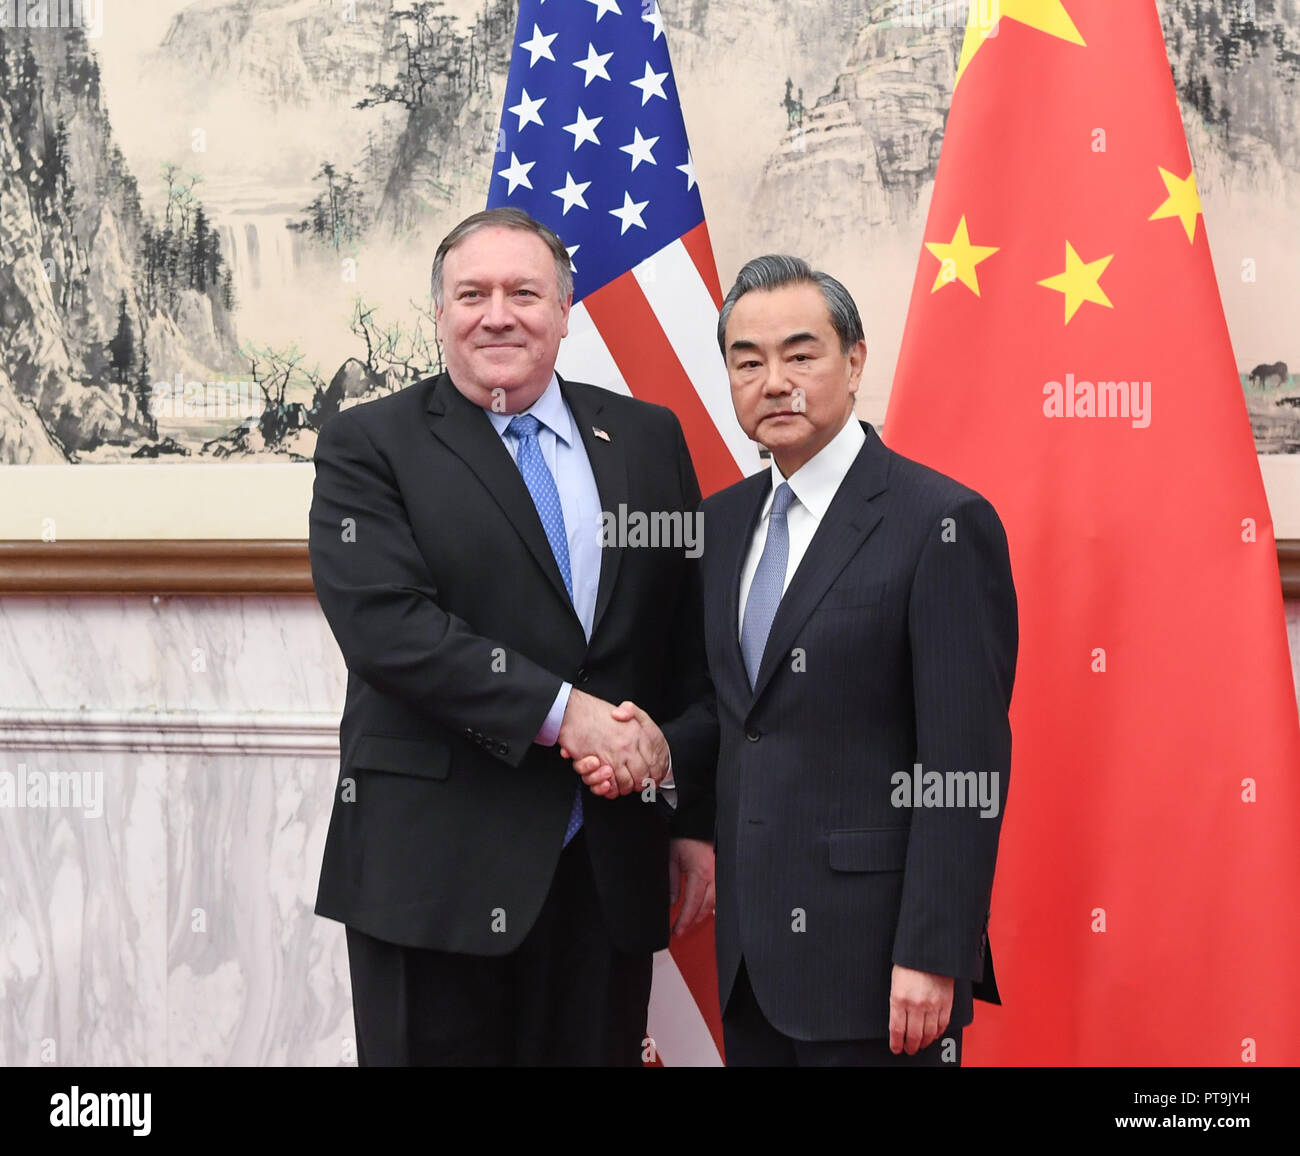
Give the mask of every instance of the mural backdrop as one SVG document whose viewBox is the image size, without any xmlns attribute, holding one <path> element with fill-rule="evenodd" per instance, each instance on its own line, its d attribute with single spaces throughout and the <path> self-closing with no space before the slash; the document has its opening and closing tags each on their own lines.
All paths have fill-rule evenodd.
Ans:
<svg viewBox="0 0 1300 1156">
<path fill-rule="evenodd" d="M 485 203 L 517 7 L 509 0 L 157 0 L 148 3 L 0 0 L 0 466 L 133 464 L 308 461 L 319 429 L 335 412 L 402 386 L 440 367 L 427 275 L 435 243 L 454 222 Z M 845 280 L 862 307 L 871 352 L 859 410 L 878 424 L 883 419 L 968 4 L 901 0 L 660 0 L 723 286 L 747 257 L 768 250 L 796 251 Z M 1160 6 L 1245 394 L 1261 454 L 1300 454 L 1299 303 L 1300 299 L 1300 5 L 1297 0 L 1162 0 Z"/>
</svg>

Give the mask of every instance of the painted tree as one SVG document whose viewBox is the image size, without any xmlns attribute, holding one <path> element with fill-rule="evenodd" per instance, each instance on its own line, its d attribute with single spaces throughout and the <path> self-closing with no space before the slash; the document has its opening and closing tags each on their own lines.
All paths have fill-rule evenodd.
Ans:
<svg viewBox="0 0 1300 1156">
<path fill-rule="evenodd" d="M 360 184 L 351 170 L 341 172 L 332 161 L 324 161 L 314 179 L 326 183 L 324 187 L 304 210 L 307 215 L 304 219 L 288 224 L 290 230 L 308 235 L 320 242 L 331 245 L 337 253 L 345 243 L 351 244 L 358 240 L 368 225 L 369 217 Z"/>
<path fill-rule="evenodd" d="M 157 438 L 156 419 L 152 411 L 152 384 L 149 379 L 150 373 L 147 348 L 142 335 L 140 368 L 136 377 L 134 388 L 137 404 L 138 421 L 149 430 L 151 437 Z"/>
<path fill-rule="evenodd" d="M 124 290 L 120 296 L 117 330 L 109 345 L 113 381 L 119 385 L 126 385 L 131 377 L 135 359 L 134 347 L 135 343 L 134 333 L 128 312 L 127 296 Z"/>
</svg>

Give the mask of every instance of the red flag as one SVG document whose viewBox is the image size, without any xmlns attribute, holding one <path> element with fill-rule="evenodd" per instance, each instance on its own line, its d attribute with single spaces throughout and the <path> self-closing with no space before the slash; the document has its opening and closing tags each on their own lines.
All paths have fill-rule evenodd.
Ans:
<svg viewBox="0 0 1300 1156">
<path fill-rule="evenodd" d="M 975 1064 L 1283 1065 L 1300 1063 L 1300 1008 L 1293 996 L 1300 937 L 1300 743 L 1272 526 L 1214 274 L 1203 218 L 1154 0 L 1001 0 L 1000 7 L 973 3 L 885 429 L 889 445 L 976 488 L 993 502 L 1007 527 L 1020 606 L 1021 649 L 1012 714 L 1014 756 L 989 929 L 1004 1006 L 978 1005 L 965 1054 Z"/>
</svg>

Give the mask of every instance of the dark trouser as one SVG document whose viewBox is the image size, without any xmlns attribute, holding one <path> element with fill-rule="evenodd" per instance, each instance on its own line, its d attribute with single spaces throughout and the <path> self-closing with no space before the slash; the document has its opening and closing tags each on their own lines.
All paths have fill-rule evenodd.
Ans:
<svg viewBox="0 0 1300 1156">
<path fill-rule="evenodd" d="M 535 925 L 515 952 L 503 957 L 478 957 L 405 947 L 377 940 L 350 927 L 346 930 L 359 1066 L 523 1065 L 640 1066 L 652 973 L 652 956 L 620 954 L 610 943 L 599 908 L 583 831 L 562 852 L 552 885 Z"/>
<path fill-rule="evenodd" d="M 890 1051 L 888 1038 L 863 1040 L 801 1041 L 785 1036 L 768 1022 L 756 1000 L 743 958 L 723 1016 L 723 1027 L 727 1067 L 772 1066 L 845 1066 L 958 1067 L 961 1062 L 961 1028 L 950 1029 L 928 1046 L 912 1055 Z"/>
</svg>

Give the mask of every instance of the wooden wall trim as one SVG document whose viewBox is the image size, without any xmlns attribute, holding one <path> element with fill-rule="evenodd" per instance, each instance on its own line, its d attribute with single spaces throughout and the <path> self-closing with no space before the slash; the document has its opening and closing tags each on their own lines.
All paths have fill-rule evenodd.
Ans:
<svg viewBox="0 0 1300 1156">
<path fill-rule="evenodd" d="M 0 541 L 0 595 L 99 594 L 233 595 L 313 595 L 307 547 L 302 540 L 83 540 L 50 543 L 23 541 Z M 1285 540 L 1277 543 L 1282 589 L 1285 598 L 1300 599 L 1300 540 Z"/>
<path fill-rule="evenodd" d="M 1283 595 L 1289 599 L 1300 599 L 1300 540 L 1284 540 L 1277 543 Z"/>
<path fill-rule="evenodd" d="M 13 541 L 0 542 L 0 594 L 313 595 L 306 541 L 294 540 L 81 540 L 50 543 Z"/>
</svg>

